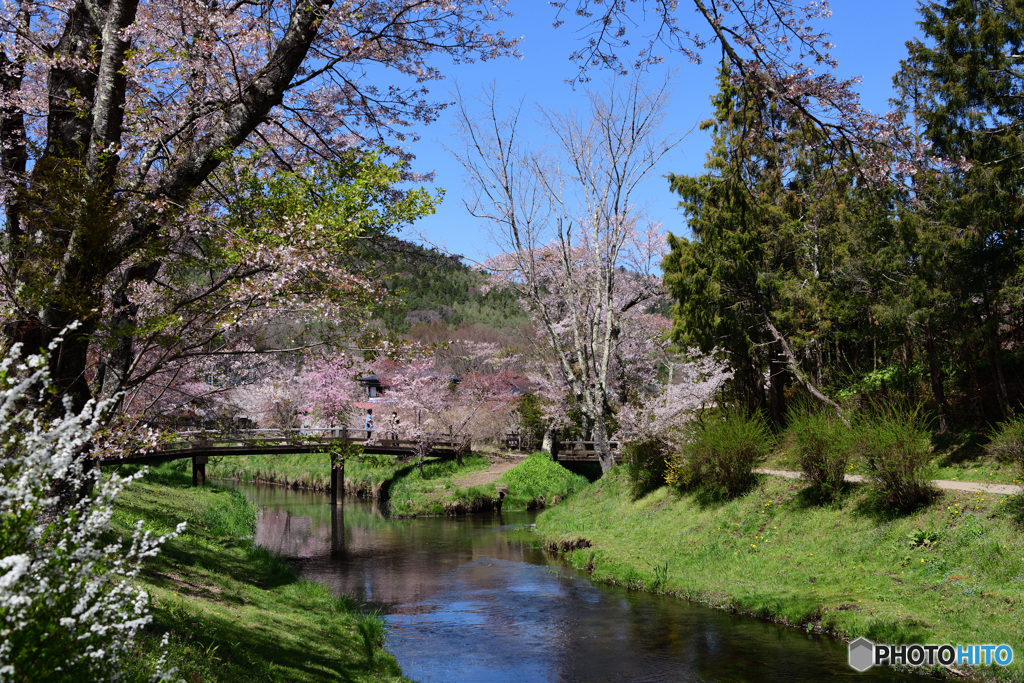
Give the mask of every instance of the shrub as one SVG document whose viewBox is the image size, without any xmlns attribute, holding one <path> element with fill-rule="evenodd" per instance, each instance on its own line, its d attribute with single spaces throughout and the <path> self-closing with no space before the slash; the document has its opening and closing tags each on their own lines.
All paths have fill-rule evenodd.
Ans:
<svg viewBox="0 0 1024 683">
<path fill-rule="evenodd" d="M 670 445 L 663 439 L 656 437 L 649 438 L 628 443 L 623 446 L 621 456 L 626 472 L 632 483 L 633 494 L 638 497 L 643 495 L 665 484 L 669 461 L 672 453 Z"/>
<path fill-rule="evenodd" d="M 876 498 L 882 507 L 893 510 L 909 510 L 930 499 L 934 492 L 929 483 L 928 470 L 931 456 L 929 435 L 922 420 L 920 409 L 908 410 L 893 406 L 884 406 L 872 415 L 860 421 L 856 428 L 856 449 L 867 463 L 870 481 L 876 492 Z"/>
<path fill-rule="evenodd" d="M 755 482 L 754 468 L 766 458 L 772 447 L 772 437 L 760 416 L 733 414 L 724 419 L 691 426 L 683 452 L 669 463 L 666 477 L 670 482 L 680 486 L 694 485 L 703 488 L 716 495 L 735 497 L 747 491 Z"/>
<path fill-rule="evenodd" d="M 1005 463 L 1012 463 L 1024 469 L 1024 418 L 1019 417 L 1003 423 L 993 435 L 990 442 L 986 447 L 986 453 Z"/>
<path fill-rule="evenodd" d="M 804 409 L 796 413 L 791 420 L 789 431 L 793 436 L 797 451 L 798 462 L 805 477 L 824 500 L 833 501 L 840 495 L 844 487 L 846 470 L 853 455 L 853 440 L 850 428 L 833 415 L 808 409 Z"/>
<path fill-rule="evenodd" d="M 114 499 L 138 474 L 123 478 L 116 475 L 100 477 L 98 467 L 86 467 L 85 450 L 100 427 L 103 406 L 90 402 L 78 415 L 70 412 L 54 419 L 32 404 L 47 389 L 46 359 L 36 356 L 18 359 L 18 344 L 0 364 L 0 680 L 106 680 L 116 677 L 136 633 L 150 620 L 147 594 L 132 583 L 144 558 L 155 555 L 167 536 L 155 538 L 138 524 L 126 540 L 112 539 L 109 532 Z"/>
</svg>

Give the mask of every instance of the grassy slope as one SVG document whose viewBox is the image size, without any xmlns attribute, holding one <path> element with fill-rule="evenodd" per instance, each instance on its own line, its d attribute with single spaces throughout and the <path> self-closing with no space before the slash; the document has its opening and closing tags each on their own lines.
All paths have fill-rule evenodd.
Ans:
<svg viewBox="0 0 1024 683">
<path fill-rule="evenodd" d="M 270 455 L 246 456 L 212 457 L 207 466 L 208 476 L 279 484 L 319 490 L 330 490 L 330 456 L 326 454 L 298 455 Z M 391 479 L 402 466 L 393 458 L 386 456 L 347 457 L 345 470 L 346 490 L 353 494 L 374 495 L 381 483 Z"/>
<path fill-rule="evenodd" d="M 878 642 L 1009 643 L 1018 655 L 1014 664 L 1000 676 L 1024 681 L 1024 631 L 1024 532 L 1008 517 L 1013 500 L 998 496 L 948 492 L 932 505 L 901 518 L 886 520 L 874 516 L 866 507 L 867 489 L 855 489 L 841 506 L 821 507 L 808 503 L 799 482 L 766 476 L 751 494 L 724 504 L 704 506 L 691 494 L 677 495 L 664 487 L 638 500 L 631 497 L 625 475 L 619 470 L 538 518 L 537 530 L 550 541 L 570 542 L 581 537 L 594 545 L 567 553 L 574 566 L 591 570 L 596 579 L 649 590 L 661 591 L 786 623 L 825 630 L 849 637 L 865 636 Z M 938 531 L 938 542 L 932 547 L 911 548 L 906 536 L 918 528 Z"/>
<path fill-rule="evenodd" d="M 519 465 L 502 475 L 494 484 L 507 486 L 508 490 L 504 505 L 509 508 L 535 508 L 557 503 L 583 488 L 587 483 L 587 479 L 568 470 L 558 463 L 551 460 L 549 454 L 537 452 L 529 456 Z"/>
<path fill-rule="evenodd" d="M 454 459 L 425 459 L 422 478 L 415 463 L 408 463 L 397 472 L 390 488 L 390 510 L 392 514 L 402 516 L 444 515 L 475 511 L 491 505 L 496 496 L 493 484 L 470 487 L 459 487 L 453 482 L 458 476 L 489 468 L 490 462 L 479 454 L 463 457 L 463 465 L 459 466 Z"/>
<path fill-rule="evenodd" d="M 299 579 L 285 561 L 252 545 L 250 538 L 255 509 L 242 496 L 214 487 L 192 488 L 182 466 L 166 465 L 129 488 L 117 505 L 114 523 L 124 529 L 140 518 L 153 533 L 167 533 L 181 520 L 188 520 L 188 532 L 168 542 L 163 552 L 148 565 L 140 580 L 151 596 L 155 620 L 140 641 L 129 679 L 145 679 L 155 660 L 154 651 L 163 633 L 170 633 L 170 665 L 178 667 L 177 677 L 190 681 L 319 681 L 329 679 L 360 681 L 403 680 L 395 659 L 382 649 L 383 623 L 378 616 L 362 614 L 348 599 L 335 599 L 325 586 Z"/>
</svg>

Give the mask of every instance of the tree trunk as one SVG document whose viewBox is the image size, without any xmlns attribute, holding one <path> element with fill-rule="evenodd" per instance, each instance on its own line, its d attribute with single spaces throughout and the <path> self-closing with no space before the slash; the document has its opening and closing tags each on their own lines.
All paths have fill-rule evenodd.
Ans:
<svg viewBox="0 0 1024 683">
<path fill-rule="evenodd" d="M 553 456 L 556 456 L 554 441 L 554 431 L 552 427 L 548 427 L 544 432 L 542 441 L 541 450 L 546 453 Z"/>
<path fill-rule="evenodd" d="M 938 356 L 937 347 L 932 328 L 929 322 L 926 328 L 926 345 L 933 396 L 937 404 L 937 409 L 939 420 L 939 433 L 945 433 L 948 428 L 948 407 L 944 391 L 944 386 L 940 362 Z"/>
<path fill-rule="evenodd" d="M 993 378 L 995 383 L 999 408 L 1003 419 L 1009 419 L 1013 417 L 1014 412 L 1009 399 L 1001 357 L 1001 349 L 996 324 L 987 326 L 986 340 L 989 349 L 990 361 L 993 367 Z"/>
<path fill-rule="evenodd" d="M 50 377 L 55 393 L 50 404 L 51 410 L 63 414 L 65 398 L 70 398 L 70 410 L 74 413 L 80 412 L 93 395 L 86 379 L 87 352 L 94 329 L 90 321 L 79 321 L 78 328 L 59 334 L 75 321 L 73 314 L 52 310 L 44 311 L 40 319 L 23 321 L 15 327 L 12 342 L 22 344 L 22 355 L 26 356 L 45 352 L 49 353 L 49 365 Z M 59 335 L 63 340 L 55 342 Z"/>
<path fill-rule="evenodd" d="M 594 422 L 592 433 L 592 437 L 602 470 L 602 476 L 612 469 L 614 465 L 614 455 L 611 448 L 607 425 L 603 416 L 599 416 Z"/>
<path fill-rule="evenodd" d="M 114 311 L 110 327 L 114 347 L 108 353 L 101 367 L 102 375 L 97 377 L 97 389 L 101 398 L 110 399 L 125 388 L 135 355 L 134 350 L 134 328 L 139 307 L 128 298 L 128 289 L 133 281 L 153 282 L 161 266 L 160 262 L 154 262 L 146 266 L 133 266 L 126 271 L 121 284 L 111 297 L 111 307 Z M 122 403 L 119 397 L 117 405 Z"/>
<path fill-rule="evenodd" d="M 776 427 L 781 429 L 784 425 L 786 413 L 785 391 L 787 375 L 787 366 L 784 358 L 779 354 L 773 353 L 769 365 L 769 410 L 772 421 Z"/>
<path fill-rule="evenodd" d="M 987 414 L 985 406 L 985 401 L 976 369 L 972 360 L 973 354 L 966 341 L 961 350 L 962 356 L 974 394 L 974 400 L 978 409 L 978 416 L 984 419 Z"/>
<path fill-rule="evenodd" d="M 755 294 L 755 298 L 760 310 L 761 317 L 767 329 L 778 345 L 779 349 L 789 368 L 795 377 L 815 399 L 829 406 L 845 424 L 849 425 L 849 419 L 844 410 L 834 401 L 828 397 L 816 387 L 805 372 L 801 369 L 797 360 L 785 338 L 772 322 L 759 294 Z"/>
</svg>

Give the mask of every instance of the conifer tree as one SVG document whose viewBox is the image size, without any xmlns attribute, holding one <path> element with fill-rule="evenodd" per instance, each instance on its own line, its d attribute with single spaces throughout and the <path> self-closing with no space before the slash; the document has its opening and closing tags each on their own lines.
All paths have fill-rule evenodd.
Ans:
<svg viewBox="0 0 1024 683">
<path fill-rule="evenodd" d="M 841 413 L 841 409 L 818 388 L 822 378 L 820 354 L 813 354 L 834 317 L 824 304 L 834 287 L 835 259 L 841 258 L 844 220 L 834 214 L 844 211 L 835 194 L 847 191 L 849 182 L 815 153 L 816 132 L 779 111 L 771 99 L 748 82 L 740 86 L 723 69 L 715 101 L 716 117 L 702 126 L 714 130 L 714 142 L 706 164 L 707 172 L 697 177 L 670 175 L 671 188 L 683 197 L 680 205 L 687 215 L 693 239 L 670 237 L 671 252 L 663 263 L 666 285 L 677 301 L 674 337 L 681 343 L 724 354 L 735 373 L 732 386 L 747 411 L 766 410 L 777 423 L 784 421 L 786 386 L 796 381 L 819 400 Z"/>
<path fill-rule="evenodd" d="M 949 0 L 923 4 L 921 25 L 925 38 L 908 42 L 909 55 L 896 81 L 901 87 L 905 113 L 914 116 L 930 149 L 915 180 L 916 208 L 925 224 L 923 239 L 939 254 L 931 280 L 949 293 L 937 322 L 943 322 L 966 354 L 988 359 L 999 413 L 1006 418 L 1014 411 L 1003 363 L 1005 337 L 1014 331 L 1014 314 L 1021 310 L 1022 250 L 1024 243 L 1021 202 L 1024 179 L 1021 157 L 1024 152 L 1024 101 L 1021 97 L 1024 80 L 1021 63 L 1024 46 L 1024 3 L 992 3 L 975 0 Z"/>
</svg>

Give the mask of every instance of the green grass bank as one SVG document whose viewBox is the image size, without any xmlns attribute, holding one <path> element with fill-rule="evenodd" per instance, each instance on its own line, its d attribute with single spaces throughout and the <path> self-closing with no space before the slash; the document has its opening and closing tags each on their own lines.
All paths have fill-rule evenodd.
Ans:
<svg viewBox="0 0 1024 683">
<path fill-rule="evenodd" d="M 569 561 L 601 581 L 674 595 L 729 610 L 850 639 L 864 636 L 876 642 L 935 643 L 1007 643 L 1015 649 L 1014 665 L 975 673 L 1004 680 L 1024 681 L 1024 535 L 1019 524 L 1021 501 L 1003 496 L 945 491 L 931 504 L 903 517 L 882 517 L 871 509 L 868 486 L 853 487 L 837 504 L 815 505 L 802 482 L 763 475 L 751 493 L 727 502 L 709 502 L 695 493 L 679 493 L 664 487 L 642 497 L 634 497 L 624 472 L 620 468 L 539 517 L 536 528 L 550 547 L 564 550 Z"/>
<path fill-rule="evenodd" d="M 387 499 L 389 512 L 397 516 L 455 515 L 495 509 L 500 498 L 499 489 L 505 493 L 502 506 L 507 509 L 535 508 L 553 504 L 567 497 L 587 484 L 587 479 L 551 461 L 547 454 L 535 453 L 495 480 L 477 484 L 470 482 L 487 478 L 478 476 L 491 466 L 492 461 L 479 454 L 466 455 L 461 466 L 453 459 L 425 459 L 422 476 L 416 461 L 400 460 L 392 456 L 368 455 L 346 458 L 345 474 L 346 492 L 350 494 Z M 285 455 L 281 456 L 239 456 L 212 458 L 206 469 L 209 476 L 324 490 L 329 488 L 328 455 Z"/>
<path fill-rule="evenodd" d="M 179 521 L 188 521 L 187 532 L 166 544 L 161 554 L 148 563 L 139 582 L 150 594 L 154 620 L 138 640 L 126 680 L 148 680 L 158 657 L 158 645 L 166 633 L 169 637 L 168 664 L 178 668 L 174 680 L 197 681 L 405 681 L 395 658 L 383 649 L 384 623 L 378 615 L 364 613 L 350 599 L 333 597 L 325 586 L 298 578 L 292 568 L 281 558 L 252 545 L 256 509 L 243 495 L 213 486 L 193 489 L 185 461 L 159 466 L 127 489 L 116 504 L 114 527 L 125 530 L 141 518 L 146 529 L 160 535 L 172 531 Z"/>
</svg>

